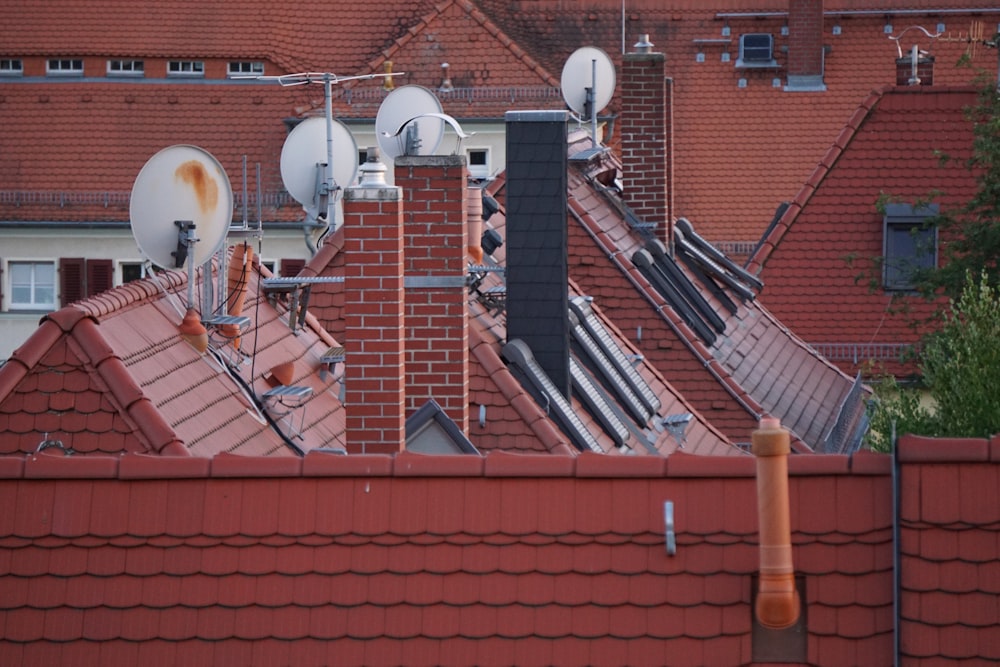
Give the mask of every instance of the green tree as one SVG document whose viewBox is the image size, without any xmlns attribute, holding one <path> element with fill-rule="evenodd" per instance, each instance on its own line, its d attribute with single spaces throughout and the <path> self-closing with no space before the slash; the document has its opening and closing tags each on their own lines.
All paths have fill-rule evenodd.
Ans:
<svg viewBox="0 0 1000 667">
<path fill-rule="evenodd" d="M 891 447 L 891 432 L 950 437 L 987 437 L 1000 432 L 1000 289 L 991 284 L 986 271 L 982 271 L 978 282 L 966 275 L 963 289 L 957 300 L 949 299 L 949 307 L 941 315 L 941 327 L 926 337 L 920 357 L 920 365 L 926 396 L 918 388 L 898 386 L 891 377 L 881 384 L 872 403 L 870 444 L 875 450 L 886 451 Z"/>
<path fill-rule="evenodd" d="M 943 294 L 954 299 L 963 291 L 966 275 L 985 273 L 988 283 L 995 287 L 1000 285 L 1000 169 L 1000 93 L 995 82 L 980 74 L 981 85 L 977 103 L 965 111 L 973 124 L 973 143 L 971 155 L 965 165 L 974 176 L 976 183 L 976 192 L 968 202 L 954 210 L 944 211 L 927 221 L 944 232 L 943 237 L 948 239 L 942 250 L 942 260 L 938 267 L 917 271 L 914 276 L 917 289 L 928 298 Z M 949 162 L 949 156 L 941 156 L 942 162 Z"/>
</svg>

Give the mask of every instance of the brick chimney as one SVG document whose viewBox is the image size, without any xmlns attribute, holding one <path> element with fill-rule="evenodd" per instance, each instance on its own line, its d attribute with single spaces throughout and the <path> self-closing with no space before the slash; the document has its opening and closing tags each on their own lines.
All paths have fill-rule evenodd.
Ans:
<svg viewBox="0 0 1000 667">
<path fill-rule="evenodd" d="M 896 59 L 896 86 L 913 86 L 917 85 L 926 86 L 933 85 L 934 64 L 935 60 L 934 56 L 921 52 L 915 44 L 908 54 Z M 913 66 L 915 59 L 917 67 Z"/>
<path fill-rule="evenodd" d="M 368 148 L 369 161 L 360 167 L 360 184 L 344 190 L 344 248 L 347 258 L 345 273 L 346 356 L 345 371 L 346 446 L 348 453 L 395 453 L 405 448 L 404 269 L 404 234 L 402 189 L 386 184 L 384 174 L 386 168 L 378 159 L 377 148 Z"/>
<path fill-rule="evenodd" d="M 665 54 L 653 52 L 647 35 L 642 35 L 634 53 L 624 54 L 622 68 L 621 145 L 624 197 L 627 204 L 642 221 L 656 225 L 657 235 L 668 247 L 672 247 L 673 174 L 672 119 L 672 79 L 665 77 Z"/>
<path fill-rule="evenodd" d="M 406 366 L 406 414 L 410 414 L 433 398 L 467 436 L 468 432 L 469 351 L 468 338 L 468 299 L 465 278 L 468 260 L 468 226 L 466 209 L 468 182 L 465 156 L 448 155 L 444 156 L 402 156 L 395 159 L 395 183 L 403 189 L 404 195 Z"/>
<path fill-rule="evenodd" d="M 506 310 L 507 340 L 521 339 L 530 347 L 536 361 L 563 395 L 570 396 L 571 378 L 569 359 L 570 330 L 568 308 L 567 147 L 567 111 L 511 111 L 506 113 L 506 283 L 507 293 Z"/>
<path fill-rule="evenodd" d="M 826 90 L 824 79 L 824 48 L 823 43 L 824 13 L 822 0 L 789 0 L 788 23 L 789 36 L 788 40 L 787 91 L 817 92 Z"/>
</svg>

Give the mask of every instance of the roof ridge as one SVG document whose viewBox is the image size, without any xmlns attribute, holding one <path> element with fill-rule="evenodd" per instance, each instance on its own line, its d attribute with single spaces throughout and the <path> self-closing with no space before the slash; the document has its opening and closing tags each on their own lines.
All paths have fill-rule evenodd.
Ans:
<svg viewBox="0 0 1000 667">
<path fill-rule="evenodd" d="M 378 70 L 407 44 L 452 6 L 460 8 L 491 35 L 519 61 L 545 81 L 550 86 L 559 87 L 561 82 L 533 58 L 470 0 L 445 0 L 415 23 L 400 37 L 393 41 L 389 47 L 382 50 L 381 54 L 367 63 L 371 71 Z"/>
</svg>

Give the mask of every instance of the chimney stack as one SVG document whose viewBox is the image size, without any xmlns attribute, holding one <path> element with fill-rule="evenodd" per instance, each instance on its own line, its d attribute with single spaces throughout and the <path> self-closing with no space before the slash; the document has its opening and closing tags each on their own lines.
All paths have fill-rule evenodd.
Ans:
<svg viewBox="0 0 1000 667">
<path fill-rule="evenodd" d="M 672 79 L 665 77 L 665 54 L 653 52 L 647 35 L 643 35 L 635 46 L 638 51 L 623 55 L 622 74 L 621 140 L 623 196 L 627 204 L 642 221 L 655 224 L 660 240 L 672 249 L 673 174 L 672 117 Z"/>
<path fill-rule="evenodd" d="M 570 333 L 568 304 L 567 153 L 567 111 L 511 111 L 506 113 L 506 234 L 507 294 L 506 309 L 507 341 L 520 339 L 530 347 L 536 361 L 563 395 L 570 397 L 571 379 L 569 356 Z"/>
<path fill-rule="evenodd" d="M 789 34 L 788 43 L 788 73 L 786 91 L 818 92 L 826 90 L 824 79 L 824 48 L 823 44 L 824 12 L 822 0 L 789 0 L 788 25 Z"/>
<path fill-rule="evenodd" d="M 908 55 L 897 58 L 896 63 L 896 86 L 928 86 L 933 85 L 934 57 L 925 52 L 921 52 L 915 44 Z"/>
<path fill-rule="evenodd" d="M 368 161 L 360 167 L 360 183 L 344 190 L 344 247 L 347 258 L 345 270 L 346 359 L 345 368 L 346 448 L 349 453 L 397 453 L 405 447 L 404 269 L 404 235 L 402 189 L 386 184 L 384 176 L 386 168 L 379 160 L 377 147 L 368 148 Z"/>
<path fill-rule="evenodd" d="M 440 156 L 402 156 L 395 159 L 395 183 L 403 189 L 404 195 L 406 362 L 406 414 L 411 414 L 433 398 L 467 436 L 468 432 L 469 351 L 468 338 L 468 300 L 465 280 L 468 261 L 467 176 L 466 157 L 457 155 Z"/>
</svg>

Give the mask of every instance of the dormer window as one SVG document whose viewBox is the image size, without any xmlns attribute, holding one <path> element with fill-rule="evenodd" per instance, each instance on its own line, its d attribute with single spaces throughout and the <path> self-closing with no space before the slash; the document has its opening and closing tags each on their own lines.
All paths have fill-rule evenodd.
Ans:
<svg viewBox="0 0 1000 667">
<path fill-rule="evenodd" d="M 927 223 L 927 219 L 940 213 L 937 204 L 918 206 L 900 203 L 893 203 L 886 206 L 884 218 L 884 226 L 883 285 L 886 290 L 907 291 L 915 289 L 915 275 L 918 271 L 935 267 L 937 262 L 937 228 Z"/>
<path fill-rule="evenodd" d="M 757 67 L 762 68 L 777 67 L 777 63 L 774 57 L 774 43 L 773 36 L 769 33 L 749 33 L 740 36 L 739 57 L 736 63 L 736 67 L 751 68 Z"/>
<path fill-rule="evenodd" d="M 168 61 L 167 75 L 171 77 L 204 77 L 204 62 L 200 61 Z"/>
<path fill-rule="evenodd" d="M 23 76 L 23 63 L 21 59 L 0 58 L 0 76 Z"/>
<path fill-rule="evenodd" d="M 47 62 L 47 74 L 54 76 L 82 76 L 84 72 L 83 59 L 71 59 L 65 58 L 63 59 L 49 59 Z"/>
<path fill-rule="evenodd" d="M 234 61 L 228 63 L 228 77 L 264 75 L 264 63 L 257 61 Z"/>
<path fill-rule="evenodd" d="M 119 77 L 119 76 L 140 77 L 144 75 L 144 61 L 140 60 L 126 60 L 115 59 L 107 61 L 107 72 L 108 76 Z"/>
</svg>

